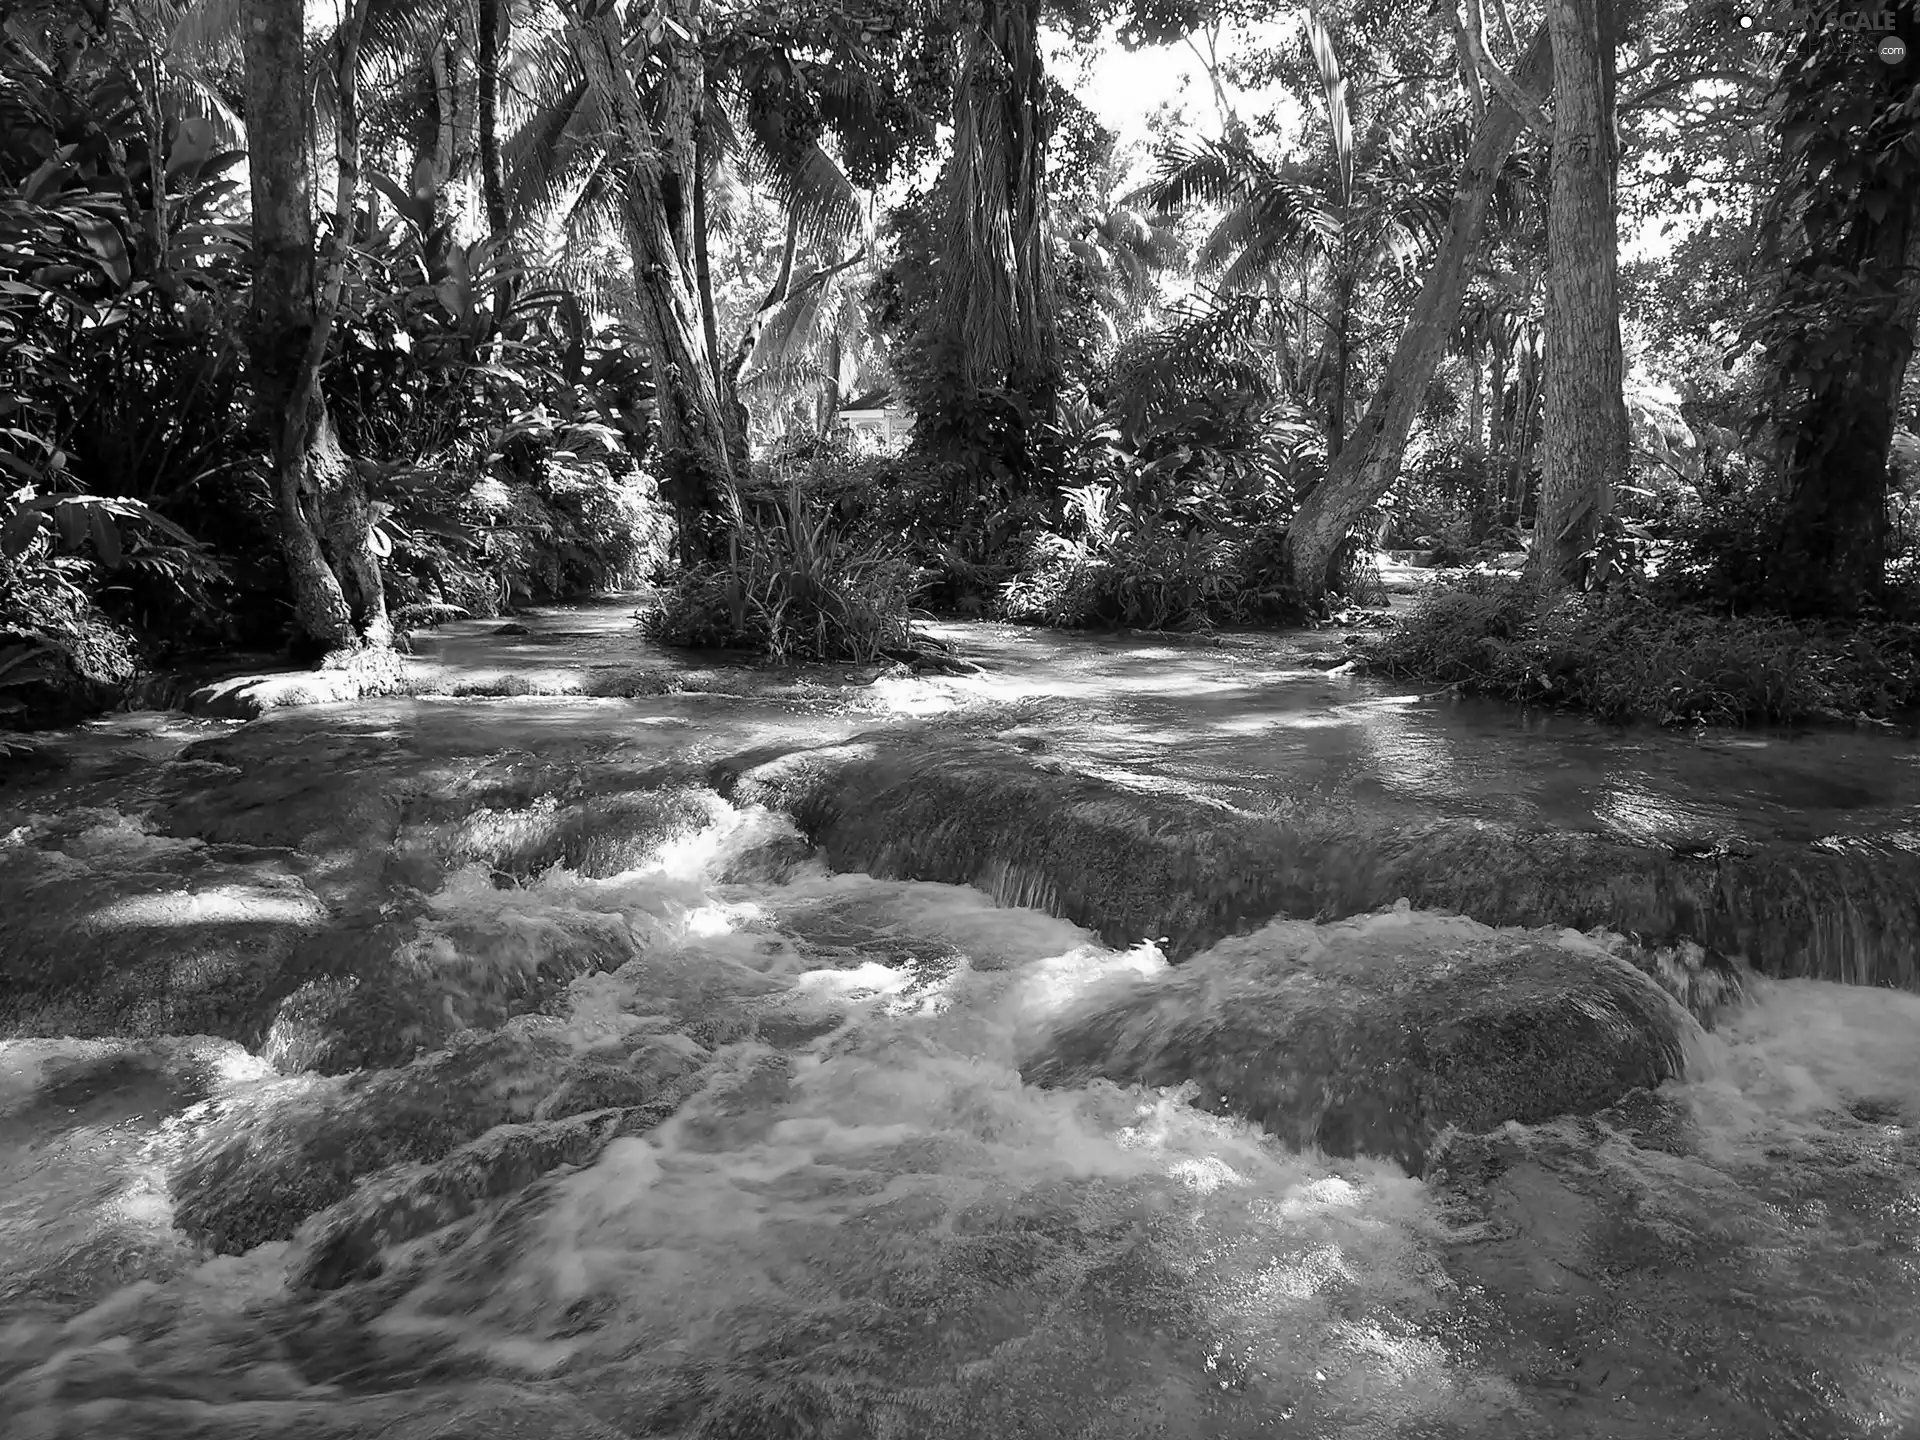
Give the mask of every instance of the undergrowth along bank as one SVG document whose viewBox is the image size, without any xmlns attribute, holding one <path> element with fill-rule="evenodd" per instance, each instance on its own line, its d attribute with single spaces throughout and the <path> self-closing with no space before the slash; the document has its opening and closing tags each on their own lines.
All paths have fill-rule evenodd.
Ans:
<svg viewBox="0 0 1920 1440">
<path fill-rule="evenodd" d="M 1664 724 L 1793 725 L 1883 721 L 1920 712 L 1920 624 L 1889 620 L 1841 625 L 1798 621 L 1764 614 L 1730 615 L 1634 592 L 1541 598 L 1520 578 L 1473 574 L 1427 595 L 1370 653 L 1373 668 L 1388 675 L 1446 683 L 1465 693 L 1591 713 L 1604 719 Z"/>
</svg>

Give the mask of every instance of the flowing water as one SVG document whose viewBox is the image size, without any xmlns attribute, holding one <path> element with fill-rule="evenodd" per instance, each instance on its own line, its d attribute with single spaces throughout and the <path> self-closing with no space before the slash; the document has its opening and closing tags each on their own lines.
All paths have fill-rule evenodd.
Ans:
<svg viewBox="0 0 1920 1440">
<path fill-rule="evenodd" d="M 1283 918 L 1188 961 L 1220 982 L 1179 990 L 1165 957 L 963 886 L 830 872 L 780 814 L 724 802 L 689 776 L 753 745 L 830 743 L 904 710 L 986 728 L 1137 788 L 1247 809 L 1335 790 L 1386 813 L 1551 818 L 1575 828 L 1795 843 L 1847 835 L 1896 854 L 1920 812 L 1909 756 L 1891 741 L 1637 737 L 1610 751 L 1599 732 L 1429 704 L 1280 665 L 1151 644 L 1073 647 L 1037 639 L 1044 662 L 962 682 L 883 681 L 861 707 L 681 696 L 645 701 L 388 701 L 249 726 L 123 718 L 75 739 L 67 774 L 16 788 L 0 871 L 74 946 L 123 941 L 183 986 L 216 959 L 226 980 L 274 955 L 271 926 L 317 934 L 302 905 L 405 929 L 395 964 L 434 986 L 407 1055 L 301 1071 L 292 1010 L 255 1042 L 156 1033 L 152 999 L 116 1010 L 146 1035 L 0 1040 L 0 1435 L 466 1440 L 674 1437 L 1125 1437 L 1920 1436 L 1920 993 L 1758 977 L 1710 1034 L 1669 1005 L 1686 1072 L 1587 1115 L 1449 1137 L 1419 1177 L 1392 1161 L 1285 1146 L 1194 1085 L 1031 1080 L 1076 1022 L 1158 994 L 1168 1035 L 1191 1006 L 1251 995 L 1303 952 L 1381 951 L 1437 973 L 1506 948 L 1543 946 L 1668 1001 L 1592 938 L 1404 910 L 1318 927 Z M 978 652 L 1024 643 L 975 631 Z"/>
</svg>

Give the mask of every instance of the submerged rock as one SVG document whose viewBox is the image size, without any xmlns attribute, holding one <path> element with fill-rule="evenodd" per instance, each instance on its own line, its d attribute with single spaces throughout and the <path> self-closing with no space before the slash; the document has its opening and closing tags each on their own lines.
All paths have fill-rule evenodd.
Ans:
<svg viewBox="0 0 1920 1440">
<path fill-rule="evenodd" d="M 410 1165 L 356 1188 L 347 1199 L 313 1219 L 289 1280 L 298 1288 L 326 1291 L 383 1273 L 382 1249 L 435 1231 L 466 1217 L 487 1202 L 513 1194 L 555 1170 L 588 1164 L 615 1138 L 651 1129 L 669 1116 L 679 1097 L 676 1092 L 647 1103 L 572 1115 L 565 1119 L 496 1126 L 433 1164 Z"/>
<path fill-rule="evenodd" d="M 1682 1071 L 1685 1017 L 1647 977 L 1582 938 L 1490 929 L 1469 921 L 1396 912 L 1331 927 L 1284 921 L 1219 945 L 1175 971 L 1090 1002 L 1057 1024 L 1041 1055 L 1023 1067 L 1026 1079 L 1053 1087 L 1102 1079 L 1157 1087 L 1192 1085 L 1202 1109 L 1248 1117 L 1288 1143 L 1337 1155 L 1392 1158 L 1417 1175 L 1437 1138 L 1451 1126 L 1470 1133 L 1599 1110 L 1637 1089 L 1655 1087 Z"/>
<path fill-rule="evenodd" d="M 0 847 L 0 1037 L 213 1035 L 247 1041 L 257 1037 L 283 967 L 300 943 L 327 922 L 327 909 L 283 859 L 152 836 L 118 816 Z"/>
<path fill-rule="evenodd" d="M 1815 1437 L 1911 1434 L 1916 1419 L 1912 1340 L 1920 1299 L 1915 1280 L 1910 1192 L 1920 1141 L 1831 1116 L 1823 1143 L 1741 1156 L 1702 1132 L 1686 1098 L 1642 1097 L 1592 1117 L 1451 1139 L 1435 1157 L 1429 1178 L 1458 1228 L 1444 1260 L 1465 1298 L 1451 1325 L 1459 1343 L 1559 1405 L 1557 1434 L 1668 1436 L 1770 1435 Z"/>
<path fill-rule="evenodd" d="M 306 1219 L 343 1201 L 362 1178 L 392 1166 L 433 1163 L 496 1126 L 562 1120 L 582 1111 L 602 1109 L 611 1094 L 604 1071 L 629 1052 L 630 1086 L 618 1094 L 619 1103 L 637 1106 L 657 1097 L 686 1073 L 685 1064 L 660 1065 L 656 1047 L 634 1041 L 588 1049 L 558 1020 L 528 1016 L 489 1034 L 473 1036 L 404 1068 L 334 1078 L 304 1077 L 271 1083 L 220 1101 L 220 1112 L 169 1176 L 177 1227 L 219 1252 L 239 1254 L 263 1242 L 289 1238 Z"/>
<path fill-rule="evenodd" d="M 636 938 L 620 915 L 551 906 L 518 907 L 513 893 L 470 882 L 414 905 L 412 915 L 383 915 L 342 923 L 306 940 L 289 962 L 281 994 L 261 1042 L 263 1052 L 280 1070 L 337 1074 L 356 1069 L 390 1067 L 436 1049 L 469 1029 L 489 1029 L 543 1008 L 573 980 L 589 972 L 618 970 L 639 952 Z"/>
<path fill-rule="evenodd" d="M 1336 920 L 1407 900 L 1416 908 L 1466 914 L 1487 924 L 1605 930 L 1634 938 L 1654 971 L 1673 973 L 1652 957 L 1692 942 L 1702 953 L 1691 969 L 1724 971 L 1735 956 L 1763 973 L 1920 989 L 1920 856 L 1890 852 L 1836 854 L 1812 847 L 1776 845 L 1692 860 L 1609 836 L 1458 819 L 1422 821 L 1325 804 L 1266 815 L 1096 778 L 1004 742 L 925 731 L 893 731 L 809 749 L 765 750 L 736 757 L 714 769 L 711 783 L 739 803 L 760 803 L 789 814 L 834 867 L 878 876 L 974 884 L 1004 904 L 1031 905 L 1092 929 L 1114 947 L 1155 938 L 1176 962 L 1277 916 Z M 1710 1006 L 1725 989 L 1718 981 L 1698 992 Z"/>
</svg>

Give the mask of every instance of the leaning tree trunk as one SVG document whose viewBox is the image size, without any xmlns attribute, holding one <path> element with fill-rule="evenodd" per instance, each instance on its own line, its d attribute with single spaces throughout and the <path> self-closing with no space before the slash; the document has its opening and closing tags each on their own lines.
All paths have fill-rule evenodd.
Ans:
<svg viewBox="0 0 1920 1440">
<path fill-rule="evenodd" d="M 614 7 L 568 0 L 568 40 L 581 65 L 619 160 L 623 221 L 632 255 L 636 296 L 648 339 L 655 385 L 655 428 L 665 472 L 660 485 L 677 518 L 679 557 L 684 564 L 710 559 L 719 554 L 724 498 L 736 478 L 717 367 L 707 345 L 695 267 L 692 212 L 694 161 L 688 70 L 698 71 L 699 0 L 667 0 L 661 11 L 669 74 L 660 130 L 657 134 L 636 89 Z M 674 25 L 694 38 L 688 41 L 672 35 Z"/>
<path fill-rule="evenodd" d="M 1920 279 L 1906 266 L 1920 247 L 1920 163 L 1914 158 L 1920 127 L 1910 116 L 1911 79 L 1906 68 L 1878 64 L 1859 35 L 1827 27 L 1808 36 L 1787 82 L 1786 144 L 1807 250 L 1783 280 L 1777 323 L 1785 332 L 1769 356 L 1789 395 L 1798 389 L 1783 484 L 1784 524 L 1769 566 L 1769 587 L 1781 607 L 1797 615 L 1853 617 L 1884 597 L 1889 536 L 1889 454 L 1899 411 L 1902 381 L 1914 348 L 1913 318 Z M 1910 53 L 1920 53 L 1920 11 L 1898 6 L 1895 31 Z M 1857 124 L 1857 106 L 1872 116 L 1867 133 L 1839 148 L 1823 141 Z M 1851 179 L 1834 173 L 1843 164 L 1856 171 Z"/>
<path fill-rule="evenodd" d="M 296 628 L 304 642 L 333 650 L 355 640 L 357 618 L 368 640 L 383 644 L 390 638 L 377 562 L 372 557 L 364 523 L 354 536 L 354 516 L 365 522 L 366 506 L 357 474 L 339 450 L 318 380 L 338 300 L 346 233 L 338 232 L 325 288 L 316 296 L 315 228 L 310 180 L 311 138 L 303 3 L 298 0 L 249 0 L 244 25 L 246 120 L 253 206 L 254 272 L 248 339 L 256 402 L 273 441 L 272 467 L 282 546 L 292 586 Z M 357 73 L 359 25 L 364 16 L 364 0 L 341 28 L 335 70 L 342 83 L 340 127 L 340 194 L 350 199 L 357 174 L 353 83 Z M 344 585 L 333 562 L 342 563 L 350 583 Z M 350 202 L 336 221 L 352 222 Z"/>
<path fill-rule="evenodd" d="M 1618 245 L 1613 176 L 1615 150 L 1601 9 L 1606 0 L 1548 0 L 1556 95 L 1550 182 L 1547 291 L 1545 313 L 1545 386 L 1541 436 L 1542 485 L 1532 560 L 1537 583 L 1548 592 L 1581 587 L 1590 552 L 1624 473 L 1628 451 L 1617 280 Z"/>
<path fill-rule="evenodd" d="M 1332 314 L 1330 318 L 1332 334 L 1333 368 L 1327 416 L 1327 442 L 1329 463 L 1336 463 L 1346 444 L 1348 397 L 1352 359 L 1352 317 L 1356 278 L 1341 256 L 1341 269 L 1335 276 Z"/>
<path fill-rule="evenodd" d="M 1287 550 L 1294 582 L 1303 598 L 1316 599 L 1335 585 L 1334 566 L 1347 533 L 1390 487 L 1397 475 L 1411 427 L 1455 325 L 1468 282 L 1469 263 L 1475 251 L 1498 174 L 1520 131 L 1523 118 L 1505 99 L 1490 95 L 1485 120 L 1477 133 L 1458 182 L 1445 235 L 1385 373 L 1362 420 L 1355 426 L 1327 476 L 1303 499 L 1287 529 Z M 1551 50 L 1544 28 L 1530 44 L 1513 76 L 1523 89 L 1538 94 L 1552 79 Z"/>
</svg>

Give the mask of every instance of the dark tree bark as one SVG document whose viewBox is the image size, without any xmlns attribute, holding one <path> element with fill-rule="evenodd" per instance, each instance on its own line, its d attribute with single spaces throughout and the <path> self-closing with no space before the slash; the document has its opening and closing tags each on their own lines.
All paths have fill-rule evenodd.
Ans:
<svg viewBox="0 0 1920 1440">
<path fill-rule="evenodd" d="M 491 234 L 498 240 L 508 235 L 511 224 L 505 193 L 503 169 L 498 138 L 500 66 L 502 53 L 510 38 L 511 6 L 508 0 L 477 0 L 476 106 L 477 140 L 480 163 L 482 196 Z"/>
<path fill-rule="evenodd" d="M 1624 474 L 1627 452 L 1617 275 L 1618 245 L 1614 189 L 1615 148 L 1600 0 L 1548 0 L 1548 22 L 1552 38 L 1555 100 L 1548 235 L 1548 270 L 1545 318 L 1545 383 L 1541 438 L 1542 483 L 1533 559 L 1536 581 L 1547 591 L 1577 588 L 1583 583 L 1585 562 Z"/>
<path fill-rule="evenodd" d="M 1327 419 L 1328 454 L 1330 462 L 1336 462 L 1344 448 L 1347 435 L 1348 398 L 1352 360 L 1352 316 L 1356 277 L 1349 268 L 1335 277 L 1331 319 L 1333 330 L 1333 363 Z"/>
<path fill-rule="evenodd" d="M 450 278 L 453 268 L 453 221 L 447 193 L 456 165 L 459 97 L 459 55 L 452 36 L 440 36 L 432 42 L 425 58 L 433 102 L 430 126 L 423 128 L 409 182 L 417 216 L 427 220 L 422 233 L 423 256 L 429 283 L 437 285 Z"/>
<path fill-rule="evenodd" d="M 335 253 L 318 285 L 310 173 L 312 145 L 303 4 L 298 0 L 250 0 L 243 20 L 248 144 L 253 204 L 254 272 L 248 343 L 257 404 L 273 442 L 272 466 L 283 550 L 292 586 L 296 628 L 305 642 L 328 650 L 347 646 L 359 635 L 378 645 L 391 641 L 379 569 L 368 535 L 369 512 L 358 474 L 339 449 L 319 381 L 341 288 L 344 254 L 358 180 L 356 85 L 363 0 L 340 29 L 334 70 L 340 87 Z"/>
<path fill-rule="evenodd" d="M 1913 352 L 1917 281 L 1907 262 L 1920 246 L 1920 167 L 1914 156 L 1920 127 L 1910 115 L 1911 66 L 1882 66 L 1867 52 L 1875 39 L 1828 27 L 1810 34 L 1788 79 L 1785 128 L 1809 123 L 1814 141 L 1847 125 L 1850 117 L 1834 108 L 1866 91 L 1875 135 L 1845 134 L 1841 157 L 1867 156 L 1877 173 L 1848 181 L 1835 174 L 1833 147 L 1788 139 L 1793 186 L 1810 197 L 1800 217 L 1804 251 L 1785 276 L 1779 310 L 1784 334 L 1771 348 L 1783 390 L 1793 401 L 1783 484 L 1783 524 L 1769 567 L 1769 587 L 1780 607 L 1795 615 L 1851 617 L 1871 608 L 1884 597 L 1889 536 L 1889 453 L 1898 415 L 1902 379 Z M 1896 31 L 1911 55 L 1920 54 L 1920 11 L 1896 7 Z"/>
<path fill-rule="evenodd" d="M 1050 127 L 1045 70 L 1040 48 L 1041 8 L 1037 0 L 985 0 L 977 28 L 963 40 L 964 54 L 956 82 L 953 153 L 946 170 L 944 258 L 949 274 L 940 309 L 940 328 L 962 362 L 961 383 L 973 389 L 1007 389 L 1045 407 L 1050 403 L 1057 361 L 1047 219 L 1046 148 Z"/>
<path fill-rule="evenodd" d="M 475 63 L 476 137 L 480 168 L 482 198 L 493 248 L 495 275 L 493 291 L 493 327 L 497 331 L 507 324 L 514 303 L 515 287 L 511 264 L 512 254 L 511 218 L 505 194 L 504 173 L 498 135 L 500 104 L 499 88 L 501 56 L 511 36 L 511 5 L 508 0 L 477 0 L 477 39 Z"/>
<path fill-rule="evenodd" d="M 1349 531 L 1389 488 L 1397 476 L 1411 427 L 1457 320 L 1498 172 L 1512 149 L 1524 120 L 1504 97 L 1490 95 L 1485 118 L 1462 169 L 1440 250 L 1430 269 L 1383 378 L 1326 477 L 1302 501 L 1288 526 L 1287 549 L 1294 582 L 1304 598 L 1315 600 L 1334 586 L 1336 559 Z M 1553 78 L 1548 33 L 1542 28 L 1526 51 L 1513 77 L 1522 88 L 1538 94 Z"/>
</svg>

